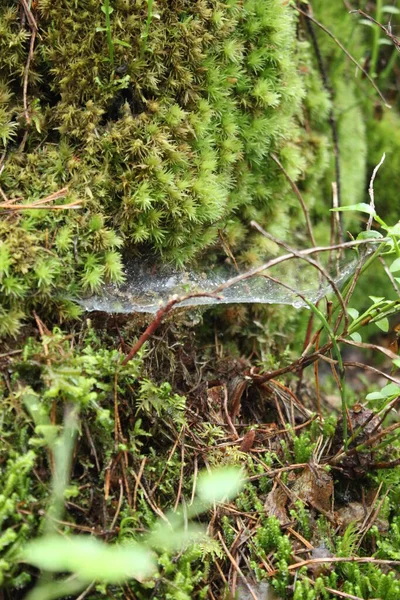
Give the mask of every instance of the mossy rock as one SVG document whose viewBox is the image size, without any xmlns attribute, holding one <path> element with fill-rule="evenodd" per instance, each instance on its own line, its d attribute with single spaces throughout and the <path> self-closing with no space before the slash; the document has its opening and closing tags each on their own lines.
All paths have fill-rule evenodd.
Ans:
<svg viewBox="0 0 400 600">
<path fill-rule="evenodd" d="M 319 200 L 318 184 L 327 162 L 327 139 L 313 124 L 325 118 L 330 104 L 312 64 L 309 45 L 296 39 L 296 12 L 277 0 L 261 3 L 254 0 L 154 2 L 151 14 L 147 2 L 114 1 L 108 38 L 105 13 L 97 0 L 80 0 L 76 2 L 39 0 L 34 15 L 39 26 L 27 80 L 27 94 L 24 107 L 23 81 L 31 35 L 28 22 L 20 16 L 18 0 L 7 0 L 0 10 L 0 137 L 4 163 L 0 178 L 3 193 L 11 200 L 29 203 L 67 187 L 64 203 L 82 200 L 84 209 L 72 211 L 26 211 L 8 219 L 10 231 L 2 231 L 0 272 L 3 313 L 1 334 L 15 334 L 22 314 L 43 303 L 64 317 L 77 315 L 70 301 L 81 293 L 98 291 L 105 281 L 122 282 L 121 248 L 131 253 L 151 252 L 179 265 L 187 264 L 222 238 L 245 263 L 258 262 L 265 252 L 266 242 L 255 237 L 248 226 L 252 218 L 273 228 L 276 235 L 285 236 L 301 224 L 298 202 L 270 154 L 275 152 L 293 180 L 303 179 L 311 206 Z M 25 231 L 30 276 L 22 282 L 13 250 L 17 230 Z"/>
</svg>

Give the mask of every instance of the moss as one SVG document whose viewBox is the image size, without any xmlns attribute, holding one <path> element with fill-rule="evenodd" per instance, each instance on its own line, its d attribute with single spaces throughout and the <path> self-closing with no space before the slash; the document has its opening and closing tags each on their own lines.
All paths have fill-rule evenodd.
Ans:
<svg viewBox="0 0 400 600">
<path fill-rule="evenodd" d="M 82 199 L 84 210 L 53 213 L 38 211 L 19 218 L 18 227 L 27 228 L 36 240 L 38 258 L 47 252 L 45 264 L 30 265 L 43 274 L 26 282 L 23 298 L 30 297 L 26 310 L 43 302 L 57 310 L 52 300 L 62 290 L 72 300 L 77 294 L 96 291 L 106 281 L 119 283 L 123 277 L 118 253 L 123 245 L 128 252 L 155 252 L 177 264 L 187 263 L 216 242 L 222 229 L 225 240 L 246 264 L 259 261 L 266 249 L 248 226 L 251 219 L 274 226 L 275 234 L 286 236 L 298 226 L 301 213 L 290 187 L 270 155 L 276 151 L 292 179 L 306 178 L 312 204 L 326 160 L 326 137 L 313 133 L 313 121 L 325 118 L 328 101 L 312 66 L 308 44 L 296 42 L 296 18 L 293 9 L 276 0 L 266 3 L 210 0 L 155 2 L 147 36 L 147 2 L 115 1 L 110 19 L 114 59 L 112 63 L 104 13 L 96 0 L 80 0 L 75 3 L 38 1 L 36 15 L 40 34 L 29 69 L 28 95 L 30 127 L 21 145 L 26 124 L 22 85 L 30 34 L 27 28 L 21 28 L 16 0 L 7 0 L 0 10 L 3 45 L 13 49 L 0 54 L 0 141 L 6 153 L 0 183 L 7 198 L 33 202 L 67 186 L 66 202 Z M 9 298 L 4 301 L 10 316 L 2 331 L 15 334 L 24 302 L 19 302 L 20 315 L 16 313 Z M 14 242 L 12 233 L 3 232 L 0 239 L 7 252 Z M 18 277 L 11 266 L 10 275 Z"/>
</svg>

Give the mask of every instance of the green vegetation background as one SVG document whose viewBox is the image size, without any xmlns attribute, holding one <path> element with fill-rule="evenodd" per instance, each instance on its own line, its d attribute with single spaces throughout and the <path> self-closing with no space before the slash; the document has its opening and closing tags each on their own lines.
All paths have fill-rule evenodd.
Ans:
<svg viewBox="0 0 400 600">
<path fill-rule="evenodd" d="M 81 407 L 83 426 L 91 435 L 81 435 L 77 452 L 80 464 L 66 493 L 70 519 L 80 521 L 73 505 L 80 504 L 94 523 L 110 461 L 121 452 L 130 452 L 135 468 L 147 457 L 145 476 L 151 487 L 163 476 L 157 500 L 164 507 L 174 500 L 181 467 L 175 455 L 164 474 L 164 461 L 177 427 L 187 425 L 183 392 L 195 378 L 186 374 L 167 343 L 193 344 L 199 359 L 213 355 L 205 348 L 213 337 L 213 326 L 225 328 L 225 352 L 239 352 L 241 338 L 252 344 L 266 365 L 275 364 L 289 339 L 294 337 L 300 320 L 297 314 L 263 309 L 216 312 L 201 333 L 199 342 L 179 324 L 161 349 L 162 369 L 151 352 L 125 369 L 119 368 L 118 340 L 101 326 L 98 334 L 80 318 L 81 310 L 74 300 L 84 294 L 99 292 L 105 282 L 123 283 L 123 256 L 152 256 L 175 265 L 203 265 L 212 260 L 224 260 L 226 246 L 243 266 L 258 264 L 274 247 L 250 230 L 252 218 L 280 238 L 307 245 L 302 212 L 288 182 L 273 158 L 274 154 L 303 193 L 312 216 L 318 241 L 326 244 L 330 235 L 331 182 L 334 178 L 333 147 L 329 116 L 333 109 L 339 132 L 342 202 L 349 205 L 366 199 L 367 178 L 385 150 L 388 156 L 375 187 L 381 213 L 395 220 L 399 185 L 400 120 L 393 92 L 396 70 L 385 72 L 391 53 L 383 45 L 375 68 L 394 108 L 384 109 L 374 90 L 328 36 L 314 27 L 332 91 L 325 89 L 310 37 L 292 2 L 249 0 L 208 0 L 144 1 L 114 0 L 111 10 L 96 0 L 37 0 L 32 10 L 38 26 L 32 57 L 27 66 L 32 30 L 18 0 L 2 0 L 0 11 L 0 187 L 7 201 L 31 204 L 67 186 L 64 202 L 84 201 L 80 210 L 2 210 L 0 225 L 0 335 L 4 342 L 4 373 L 0 383 L 1 409 L 0 580 L 7 598 L 21 597 L 35 574 L 17 562 L 23 544 L 42 530 L 52 462 L 26 408 L 26 394 L 37 395 L 45 414 L 62 423 L 64 407 L 73 402 Z M 159 558 L 165 574 L 157 597 L 184 599 L 208 594 L 201 582 L 221 548 L 213 546 L 188 552 L 175 563 L 166 553 Z M 341 2 L 313 1 L 314 14 L 334 33 L 363 65 L 373 41 L 372 30 L 348 14 Z M 125 498 L 121 513 L 119 540 L 135 536 L 136 527 L 151 527 L 155 517 L 141 493 L 134 513 Z M 388 599 L 398 597 L 398 584 L 376 569 L 367 576 L 355 568 L 345 573 L 354 591 L 364 576 L 378 582 Z M 266 552 L 276 547 L 283 562 L 291 551 L 271 521 L 261 531 L 255 547 Z M 126 440 L 115 447 L 114 394 L 124 400 L 122 415 Z M 33 310 L 48 327 L 63 326 L 39 341 L 34 330 Z M 259 508 L 256 489 L 250 485 L 239 502 L 245 511 Z M 221 432 L 206 423 L 197 431 L 205 446 L 212 446 Z M 113 496 L 101 521 L 103 530 L 109 527 L 115 507 Z M 133 584 L 137 598 L 156 598 L 145 585 Z M 299 444 L 297 460 L 307 460 L 308 437 Z M 265 339 L 252 321 L 263 320 L 270 326 Z M 295 599 L 319 597 L 299 587 Z M 231 460 L 211 451 L 210 464 Z M 126 329 L 128 341 L 139 329 L 134 321 Z M 396 522 L 392 553 L 398 552 L 399 539 Z M 271 341 L 287 325 L 283 343 Z M 166 433 L 160 436 L 159 420 L 167 422 Z M 88 439 L 102 452 L 96 459 Z M 285 577 L 277 584 L 282 594 L 286 588 Z M 190 494 L 190 480 L 185 483 L 184 494 Z M 100 587 L 90 598 L 102 598 Z M 240 463 L 243 457 L 232 455 L 231 461 Z M 232 536 L 226 521 L 223 532 Z M 248 458 L 248 469 L 257 470 Z M 7 353 L 22 350 L 16 357 Z"/>
</svg>

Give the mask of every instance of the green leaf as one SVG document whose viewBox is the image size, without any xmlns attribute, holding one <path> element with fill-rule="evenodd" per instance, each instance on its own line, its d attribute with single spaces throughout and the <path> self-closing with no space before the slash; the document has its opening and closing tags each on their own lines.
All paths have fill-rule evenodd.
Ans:
<svg viewBox="0 0 400 600">
<path fill-rule="evenodd" d="M 107 30 L 107 28 L 103 27 L 96 27 L 95 30 L 97 32 L 106 32 Z"/>
<path fill-rule="evenodd" d="M 374 239 L 378 239 L 383 237 L 383 235 L 378 231 L 374 230 L 370 230 L 368 231 L 364 231 L 360 232 L 357 236 L 357 240 Z"/>
<path fill-rule="evenodd" d="M 373 27 L 373 23 L 367 19 L 361 19 L 360 18 L 359 23 L 370 27 Z"/>
<path fill-rule="evenodd" d="M 393 365 L 394 365 L 399 368 L 400 368 L 400 358 L 396 359 L 393 359 Z"/>
<path fill-rule="evenodd" d="M 400 258 L 396 258 L 390 266 L 389 268 L 390 272 L 394 273 L 400 271 Z"/>
<path fill-rule="evenodd" d="M 394 383 L 388 383 L 381 391 L 382 395 L 386 398 L 393 396 L 400 395 L 400 386 Z"/>
<path fill-rule="evenodd" d="M 158 523 L 151 532 L 146 541 L 154 550 L 159 551 L 162 549 L 168 550 L 170 552 L 180 552 L 185 549 L 188 545 L 206 538 L 206 531 L 203 525 L 191 523 L 185 528 L 182 527 L 183 523 L 183 519 L 180 519 L 181 523 L 179 529 L 168 523 Z M 169 518 L 169 522 L 173 519 Z"/>
<path fill-rule="evenodd" d="M 389 321 L 387 318 L 383 318 L 382 320 L 376 322 L 375 324 L 378 328 L 387 333 L 389 330 Z"/>
<path fill-rule="evenodd" d="M 359 311 L 354 308 L 348 308 L 347 310 L 349 315 L 351 316 L 353 320 L 357 319 L 359 315 Z"/>
<path fill-rule="evenodd" d="M 345 206 L 330 209 L 330 210 L 335 212 L 342 211 L 340 212 L 352 211 L 356 211 L 365 213 L 371 215 L 375 216 L 376 214 L 375 210 L 368 204 L 364 203 L 359 203 L 351 205 Z"/>
<path fill-rule="evenodd" d="M 89 536 L 72 536 L 68 537 L 52 535 L 43 537 L 29 543 L 23 552 L 23 560 L 45 571 L 56 572 L 70 572 L 75 574 L 82 580 L 88 582 L 95 581 L 118 584 L 130 578 L 140 581 L 156 573 L 156 565 L 153 557 L 145 546 L 139 544 L 129 545 L 108 545 Z"/>
<path fill-rule="evenodd" d="M 366 396 L 366 400 L 381 400 L 385 398 L 380 392 L 374 392 L 372 393 L 371 393 Z"/>
<path fill-rule="evenodd" d="M 236 496 L 243 486 L 244 482 L 243 473 L 241 469 L 234 467 L 222 467 L 224 468 L 215 469 L 210 473 L 204 472 L 200 475 L 198 483 L 198 494 L 201 499 L 207 503 L 220 502 L 224 500 L 229 500 Z"/>
<path fill-rule="evenodd" d="M 390 235 L 399 236 L 400 236 L 400 223 L 398 223 L 392 227 L 387 227 L 385 228 Z"/>
<path fill-rule="evenodd" d="M 104 5 L 101 6 L 101 11 L 105 14 L 111 15 L 114 9 L 110 6 L 107 7 Z"/>
<path fill-rule="evenodd" d="M 386 299 L 384 297 L 380 297 L 370 296 L 368 297 L 372 300 L 373 304 L 378 304 L 384 300 Z"/>
<path fill-rule="evenodd" d="M 357 332 L 353 332 L 355 333 L 350 334 L 350 338 L 356 342 L 362 342 L 362 338 L 360 334 Z"/>
<path fill-rule="evenodd" d="M 394 14 L 400 14 L 400 9 L 390 5 L 385 5 L 384 7 L 383 5 L 382 11 L 383 13 Z"/>
</svg>

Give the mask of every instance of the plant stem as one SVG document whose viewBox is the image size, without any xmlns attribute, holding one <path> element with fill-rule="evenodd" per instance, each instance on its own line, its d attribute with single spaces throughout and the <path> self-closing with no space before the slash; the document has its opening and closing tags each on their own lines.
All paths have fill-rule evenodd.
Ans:
<svg viewBox="0 0 400 600">
<path fill-rule="evenodd" d="M 379 54 L 379 50 L 380 30 L 378 26 L 373 26 L 373 39 L 370 70 L 371 75 L 374 79 L 377 75 L 376 71 Z M 376 0 L 376 7 L 375 20 L 379 23 L 381 22 L 382 16 L 383 0 Z"/>
<path fill-rule="evenodd" d="M 153 0 L 147 0 L 148 9 L 147 13 L 147 17 L 145 31 L 143 35 L 142 41 L 143 43 L 141 51 L 141 55 L 142 57 L 145 52 L 151 24 L 153 16 Z"/>
<path fill-rule="evenodd" d="M 107 40 L 109 52 L 109 57 L 111 65 L 114 67 L 114 44 L 112 39 L 111 28 L 111 22 L 110 18 L 111 10 L 109 0 L 104 0 L 104 9 L 106 20 L 106 28 Z"/>
<path fill-rule="evenodd" d="M 396 46 L 393 50 L 392 54 L 384 70 L 381 72 L 380 77 L 381 80 L 386 80 L 393 70 L 396 63 L 399 52 Z"/>
<path fill-rule="evenodd" d="M 304 297 L 303 299 L 320 320 L 330 339 L 337 358 L 339 370 L 340 388 L 342 407 L 343 433 L 343 441 L 345 450 L 347 450 L 348 445 L 348 441 L 347 437 L 348 433 L 347 426 L 347 403 L 345 381 L 345 371 L 341 354 L 336 337 L 324 314 L 311 302 Z"/>
</svg>

